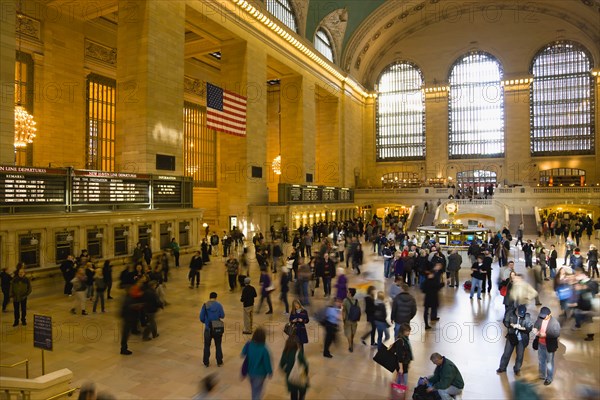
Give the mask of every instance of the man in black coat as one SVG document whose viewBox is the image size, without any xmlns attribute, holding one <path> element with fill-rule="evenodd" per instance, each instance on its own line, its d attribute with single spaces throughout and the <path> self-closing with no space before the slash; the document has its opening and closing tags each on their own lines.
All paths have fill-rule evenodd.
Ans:
<svg viewBox="0 0 600 400">
<path fill-rule="evenodd" d="M 76 268 L 75 270 L 74 256 L 70 255 L 61 263 L 60 268 L 61 272 L 62 272 L 65 283 L 64 288 L 64 295 L 71 295 L 73 285 L 71 282 L 75 276 Z"/>
<path fill-rule="evenodd" d="M 428 330 L 432 328 L 429 324 L 429 312 L 431 309 L 431 321 L 438 321 L 439 319 L 437 316 L 437 309 L 439 305 L 439 300 L 438 291 L 445 285 L 436 278 L 435 271 L 428 271 L 427 278 L 421 286 L 421 290 L 425 293 L 424 310 L 424 315 L 425 329 Z"/>
<path fill-rule="evenodd" d="M 255 289 L 251 284 L 251 279 L 247 276 L 244 281 L 244 285 L 241 296 L 240 300 L 243 304 L 244 314 L 244 327 L 243 334 L 252 334 L 253 314 L 253 310 L 255 298 L 257 297 L 257 293 Z"/>
<path fill-rule="evenodd" d="M 526 268 L 532 268 L 533 266 L 532 258 L 533 256 L 534 246 L 531 241 L 530 238 L 522 247 L 522 249 L 524 253 L 525 260 L 525 264 Z"/>
<path fill-rule="evenodd" d="M 417 309 L 415 297 L 408 293 L 408 287 L 405 283 L 401 283 L 400 286 L 401 292 L 393 298 L 391 317 L 394 321 L 395 325 L 394 328 L 395 338 L 398 337 L 401 325 L 405 323 L 409 324 L 416 314 Z"/>
<path fill-rule="evenodd" d="M 529 342 L 529 334 L 533 328 L 533 324 L 530 317 L 530 314 L 526 312 L 526 305 L 521 305 L 513 312 L 510 308 L 503 318 L 503 323 L 508 330 L 506 337 L 506 342 L 503 354 L 501 358 L 500 365 L 496 372 L 501 373 L 505 372 L 513 352 L 516 347 L 516 359 L 514 367 L 515 376 L 519 376 L 521 367 L 523 362 L 524 351 Z"/>
</svg>

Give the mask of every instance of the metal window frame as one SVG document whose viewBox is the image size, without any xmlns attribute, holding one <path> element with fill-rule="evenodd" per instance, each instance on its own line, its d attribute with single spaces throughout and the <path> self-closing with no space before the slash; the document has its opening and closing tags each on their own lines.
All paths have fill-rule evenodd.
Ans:
<svg viewBox="0 0 600 400">
<path fill-rule="evenodd" d="M 216 131 L 206 127 L 206 108 L 196 103 L 185 101 L 183 114 L 184 122 L 184 138 L 183 142 L 184 160 L 184 175 L 192 177 L 193 181 L 194 187 L 206 187 L 215 188 L 217 185 L 217 136 Z M 192 117 L 186 117 L 187 113 L 193 113 Z"/>
<path fill-rule="evenodd" d="M 401 161 L 424 160 L 426 157 L 426 110 L 425 96 L 422 90 L 424 83 L 424 76 L 422 70 L 414 63 L 405 60 L 392 63 L 382 71 L 377 80 L 378 94 L 376 104 L 376 110 L 375 114 L 376 118 L 375 145 L 375 152 L 376 162 L 392 162 Z M 421 80 L 421 84 L 419 88 L 400 90 L 395 91 L 400 95 L 410 93 L 416 90 L 421 91 L 421 98 L 422 110 L 415 112 L 403 112 L 405 117 L 413 116 L 419 118 L 420 113 L 422 143 L 416 146 L 412 143 L 404 142 L 396 143 L 390 148 L 388 144 L 381 143 L 385 138 L 381 135 L 382 122 L 381 107 L 380 102 L 382 98 L 382 94 L 380 90 L 380 83 L 387 74 L 393 74 L 393 69 L 403 66 L 409 67 L 418 74 Z M 417 148 L 421 154 L 417 155 L 383 156 L 381 151 L 388 150 L 395 147 L 400 151 L 412 148 Z M 399 115 L 398 119 L 394 121 L 394 127 L 402 127 L 402 122 Z M 401 139 L 407 132 L 399 132 L 392 139 Z M 398 108 L 398 113 L 402 112 L 402 108 Z"/>
<path fill-rule="evenodd" d="M 294 32 L 299 33 L 299 26 L 296 13 L 292 3 L 288 0 L 266 0 L 267 11 L 289 28 L 293 30 Z"/>
<path fill-rule="evenodd" d="M 105 171 L 115 171 L 116 122 L 116 103 L 117 99 L 116 86 L 116 80 L 94 73 L 87 74 L 86 83 L 86 149 L 85 153 L 86 159 L 86 168 L 89 169 Z M 94 137 L 91 130 L 92 122 L 96 127 L 97 133 Z M 97 149 L 94 156 L 90 155 L 93 148 Z M 106 132 L 103 126 L 108 126 L 111 132 Z M 99 115 L 101 118 L 92 118 L 92 114 Z M 105 98 L 103 94 L 103 90 L 107 91 Z M 92 102 L 95 113 L 92 113 Z"/>
</svg>

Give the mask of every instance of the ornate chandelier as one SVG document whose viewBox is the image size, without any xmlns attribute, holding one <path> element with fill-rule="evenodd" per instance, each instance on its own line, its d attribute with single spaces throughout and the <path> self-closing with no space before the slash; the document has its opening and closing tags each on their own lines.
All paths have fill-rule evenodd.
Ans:
<svg viewBox="0 0 600 400">
<path fill-rule="evenodd" d="M 272 162 L 271 167 L 273 171 L 276 175 L 281 175 L 281 155 L 279 155 L 275 157 Z"/>
<path fill-rule="evenodd" d="M 25 147 L 29 144 L 33 142 L 33 138 L 35 138 L 37 129 L 35 128 L 36 123 L 33 118 L 33 116 L 26 111 L 24 107 L 17 105 L 15 108 L 15 133 L 14 144 L 15 148 L 20 148 Z"/>
</svg>

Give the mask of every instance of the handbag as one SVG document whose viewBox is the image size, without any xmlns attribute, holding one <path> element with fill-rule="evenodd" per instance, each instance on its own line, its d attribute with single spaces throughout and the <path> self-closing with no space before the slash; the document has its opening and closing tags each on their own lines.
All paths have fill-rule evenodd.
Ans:
<svg viewBox="0 0 600 400">
<path fill-rule="evenodd" d="M 534 350 L 538 350 L 539 344 L 539 338 L 540 337 L 536 336 L 533 341 L 532 346 L 532 347 Z"/>
<path fill-rule="evenodd" d="M 298 356 L 300 351 L 296 351 L 295 362 L 289 374 L 287 379 L 289 384 L 302 388 L 308 387 L 308 377 L 305 366 L 300 362 Z"/>
<path fill-rule="evenodd" d="M 502 296 L 506 296 L 508 287 L 506 286 L 502 286 L 500 289 L 500 293 Z"/>
<path fill-rule="evenodd" d="M 289 322 L 284 326 L 284 330 L 283 330 L 286 335 L 291 336 L 295 334 L 295 332 L 296 328 L 294 323 L 290 322 Z"/>
<path fill-rule="evenodd" d="M 405 385 L 392 382 L 391 385 L 391 390 L 390 399 L 393 400 L 405 400 L 406 396 L 406 393 L 408 389 Z"/>
<path fill-rule="evenodd" d="M 391 350 L 384 346 L 384 347 L 380 348 L 373 358 L 373 360 L 382 366 L 390 372 L 394 372 L 398 367 L 398 362 L 395 353 Z"/>
<path fill-rule="evenodd" d="M 266 289 L 265 287 L 266 292 L 270 292 L 269 293 L 275 290 L 275 287 L 272 285 L 268 286 Z"/>
</svg>

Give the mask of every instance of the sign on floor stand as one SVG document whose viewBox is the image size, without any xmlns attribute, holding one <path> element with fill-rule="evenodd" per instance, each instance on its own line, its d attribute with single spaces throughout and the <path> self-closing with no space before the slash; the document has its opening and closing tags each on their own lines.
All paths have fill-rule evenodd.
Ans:
<svg viewBox="0 0 600 400">
<path fill-rule="evenodd" d="M 50 316 L 40 315 L 34 314 L 33 325 L 33 341 L 34 347 L 41 349 L 42 361 L 42 375 L 45 375 L 45 351 L 53 351 L 52 328 L 52 319 Z"/>
</svg>

